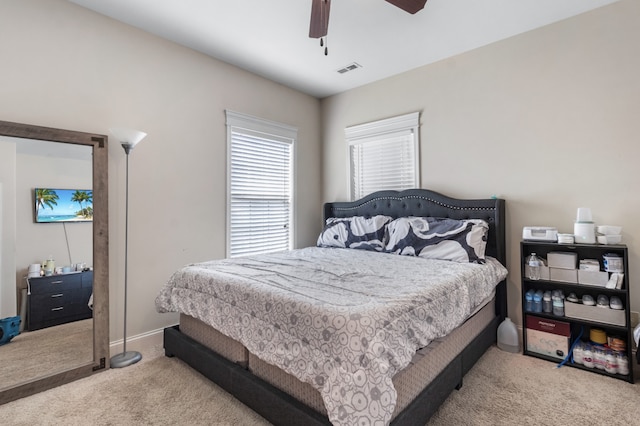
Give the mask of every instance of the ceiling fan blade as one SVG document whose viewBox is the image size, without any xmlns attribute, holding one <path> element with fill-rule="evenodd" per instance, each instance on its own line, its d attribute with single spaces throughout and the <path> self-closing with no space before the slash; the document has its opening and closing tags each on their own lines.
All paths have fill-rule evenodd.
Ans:
<svg viewBox="0 0 640 426">
<path fill-rule="evenodd" d="M 330 6 L 330 0 L 312 0 L 312 6 L 310 23 L 309 38 L 318 38 L 326 36 L 328 31 L 328 27 Z"/>
<path fill-rule="evenodd" d="M 427 0 L 385 0 L 388 2 L 411 14 L 414 14 L 423 9 L 425 5 Z"/>
</svg>

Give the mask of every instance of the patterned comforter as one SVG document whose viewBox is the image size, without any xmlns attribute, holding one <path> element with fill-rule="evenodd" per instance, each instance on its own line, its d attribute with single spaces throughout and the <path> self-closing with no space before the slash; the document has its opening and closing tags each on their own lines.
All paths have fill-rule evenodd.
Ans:
<svg viewBox="0 0 640 426">
<path fill-rule="evenodd" d="M 388 424 L 395 407 L 396 395 L 391 377 L 409 364 L 416 350 L 445 335 L 461 324 L 480 303 L 492 294 L 496 285 L 507 276 L 507 270 L 494 259 L 488 258 L 486 264 L 460 263 L 350 249 L 311 247 L 275 254 L 220 260 L 185 266 L 173 275 L 155 300 L 158 312 L 180 312 L 199 319 L 241 343 L 257 356 L 317 388 L 321 394 L 333 425 Z"/>
</svg>

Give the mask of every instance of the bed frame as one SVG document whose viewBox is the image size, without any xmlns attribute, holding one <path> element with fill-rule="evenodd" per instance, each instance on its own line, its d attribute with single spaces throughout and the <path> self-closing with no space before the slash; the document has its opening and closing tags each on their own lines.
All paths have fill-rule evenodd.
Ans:
<svg viewBox="0 0 640 426">
<path fill-rule="evenodd" d="M 328 418 L 263 380 L 255 376 L 243 366 L 233 363 L 200 343 L 181 333 L 178 325 L 164 330 L 164 345 L 166 357 L 176 356 L 217 384 L 253 410 L 275 425 L 330 425 Z M 505 201 L 497 198 L 468 200 L 454 199 L 429 190 L 413 189 L 404 191 L 380 191 L 353 202 L 337 202 L 324 204 L 324 217 L 371 216 L 381 214 L 394 217 L 419 216 L 465 219 L 477 218 L 486 220 L 489 224 L 489 233 L 486 253 L 506 265 L 505 228 Z M 495 316 L 489 325 L 457 355 L 405 410 L 400 413 L 390 422 L 392 426 L 425 424 L 453 390 L 461 387 L 464 376 L 491 345 L 495 343 L 497 327 L 507 314 L 506 281 L 502 281 L 496 288 Z"/>
</svg>

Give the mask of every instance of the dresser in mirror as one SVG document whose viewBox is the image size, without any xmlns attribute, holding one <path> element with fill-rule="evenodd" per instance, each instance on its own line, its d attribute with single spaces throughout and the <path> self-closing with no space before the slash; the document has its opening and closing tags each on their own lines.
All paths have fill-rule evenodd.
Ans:
<svg viewBox="0 0 640 426">
<path fill-rule="evenodd" d="M 101 135 L 0 121 L 0 234 L 2 241 L 0 248 L 0 319 L 20 318 L 20 333 L 0 346 L 0 404 L 80 378 L 108 368 L 109 358 L 108 315 L 108 217 L 107 136 Z"/>
</svg>

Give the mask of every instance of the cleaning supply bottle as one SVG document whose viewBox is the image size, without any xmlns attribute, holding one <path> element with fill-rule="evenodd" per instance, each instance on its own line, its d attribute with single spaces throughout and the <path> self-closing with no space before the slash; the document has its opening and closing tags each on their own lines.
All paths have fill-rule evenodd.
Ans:
<svg viewBox="0 0 640 426">
<path fill-rule="evenodd" d="M 519 338 L 516 326 L 510 319 L 511 318 L 506 317 L 504 321 L 500 324 L 497 330 L 497 346 L 502 350 L 513 353 L 518 353 L 520 350 Z"/>
</svg>

